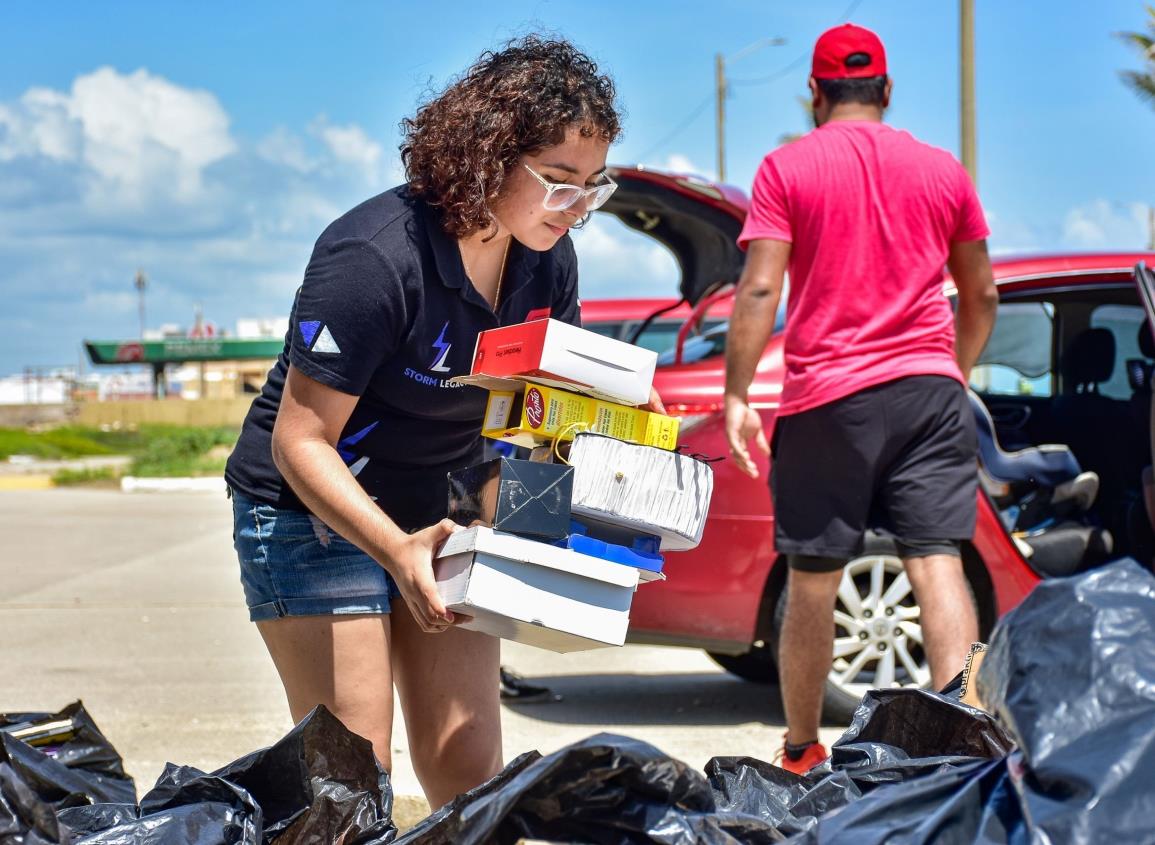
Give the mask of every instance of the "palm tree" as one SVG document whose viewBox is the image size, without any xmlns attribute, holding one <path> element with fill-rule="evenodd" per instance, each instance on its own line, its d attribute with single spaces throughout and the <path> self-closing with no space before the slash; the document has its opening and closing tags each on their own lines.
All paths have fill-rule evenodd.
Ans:
<svg viewBox="0 0 1155 845">
<path fill-rule="evenodd" d="M 1143 100 L 1155 107 L 1155 6 L 1147 6 L 1148 17 L 1147 32 L 1128 32 L 1118 33 L 1118 37 L 1141 53 L 1146 67 L 1141 71 L 1128 70 L 1119 72 L 1123 82 L 1129 87 Z"/>
</svg>

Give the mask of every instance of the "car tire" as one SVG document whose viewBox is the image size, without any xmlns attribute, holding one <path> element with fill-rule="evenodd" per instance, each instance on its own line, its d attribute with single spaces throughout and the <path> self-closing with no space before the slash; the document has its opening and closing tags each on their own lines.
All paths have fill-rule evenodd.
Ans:
<svg viewBox="0 0 1155 845">
<path fill-rule="evenodd" d="M 763 684 L 774 684 L 778 682 L 778 672 L 773 650 L 769 643 L 761 642 L 754 645 L 751 650 L 743 654 L 735 655 L 707 651 L 706 654 L 718 665 L 729 673 L 748 682 Z"/>
<path fill-rule="evenodd" d="M 826 719 L 841 724 L 848 723 L 866 690 L 882 687 L 927 687 L 930 683 L 930 672 L 922 642 L 918 608 L 893 540 L 872 534 L 868 538 L 862 555 L 849 562 L 844 570 L 835 609 L 835 652 L 825 686 L 823 712 Z M 773 617 L 773 653 L 777 653 L 785 611 L 787 590 L 784 586 L 777 599 Z"/>
</svg>

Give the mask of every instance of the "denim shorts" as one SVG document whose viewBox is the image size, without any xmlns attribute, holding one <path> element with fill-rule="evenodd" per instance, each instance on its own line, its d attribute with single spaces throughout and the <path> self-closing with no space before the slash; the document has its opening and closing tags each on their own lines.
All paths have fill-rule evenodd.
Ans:
<svg viewBox="0 0 1155 845">
<path fill-rule="evenodd" d="M 371 556 L 337 534 L 318 518 L 306 512 L 283 509 L 254 501 L 234 491 L 232 497 L 234 520 L 234 546 L 239 557 L 241 579 L 251 620 L 255 622 L 289 616 L 364 614 L 385 614 L 390 612 L 392 601 L 401 595 L 394 580 Z"/>
</svg>

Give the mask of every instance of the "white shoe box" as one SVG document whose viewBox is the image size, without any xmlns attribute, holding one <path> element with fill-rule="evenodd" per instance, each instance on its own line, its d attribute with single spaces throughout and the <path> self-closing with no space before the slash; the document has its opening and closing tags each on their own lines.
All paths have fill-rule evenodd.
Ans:
<svg viewBox="0 0 1155 845">
<path fill-rule="evenodd" d="M 449 611 L 474 617 L 460 627 L 562 653 L 624 645 L 633 594 L 641 578 L 638 569 L 479 526 L 454 533 L 439 551 L 434 567 L 439 591 Z"/>
</svg>

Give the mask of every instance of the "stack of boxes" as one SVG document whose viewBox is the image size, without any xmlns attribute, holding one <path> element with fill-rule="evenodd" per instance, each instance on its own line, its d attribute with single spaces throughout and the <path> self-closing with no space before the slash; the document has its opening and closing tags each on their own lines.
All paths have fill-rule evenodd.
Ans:
<svg viewBox="0 0 1155 845">
<path fill-rule="evenodd" d="M 439 589 L 449 609 L 473 617 L 464 627 L 561 652 L 624 644 L 633 592 L 642 583 L 662 578 L 663 552 L 693 548 L 700 539 L 712 490 L 710 465 L 677 452 L 678 419 L 638 408 L 649 400 L 656 358 L 653 352 L 549 319 L 542 319 L 481 333 L 476 347 L 471 375 L 454 380 L 490 391 L 482 434 L 486 437 L 532 449 L 531 460 L 498 459 L 449 474 L 449 516 L 468 529 L 451 536 L 439 553 L 435 568 Z"/>
</svg>

